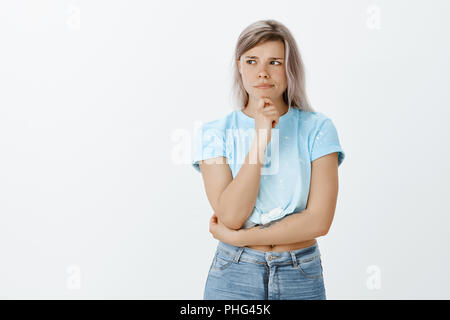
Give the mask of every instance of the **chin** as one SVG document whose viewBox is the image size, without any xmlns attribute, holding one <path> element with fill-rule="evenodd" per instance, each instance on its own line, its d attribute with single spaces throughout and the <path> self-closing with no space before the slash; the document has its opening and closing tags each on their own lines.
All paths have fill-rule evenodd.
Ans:
<svg viewBox="0 0 450 320">
<path fill-rule="evenodd" d="M 275 97 L 275 95 L 266 93 L 260 93 L 255 95 L 260 98 L 268 97 L 266 98 L 271 98 Z"/>
</svg>

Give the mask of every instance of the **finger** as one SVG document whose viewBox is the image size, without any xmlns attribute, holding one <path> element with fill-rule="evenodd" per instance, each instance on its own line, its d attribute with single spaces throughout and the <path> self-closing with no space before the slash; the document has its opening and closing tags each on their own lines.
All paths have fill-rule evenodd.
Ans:
<svg viewBox="0 0 450 320">
<path fill-rule="evenodd" d="M 260 111 L 263 113 L 268 112 L 278 112 L 278 111 L 274 106 L 270 106 L 268 107 L 267 107 Z"/>
<path fill-rule="evenodd" d="M 265 107 L 270 106 L 274 104 L 272 100 L 268 97 L 265 97 L 263 98 Z"/>
<path fill-rule="evenodd" d="M 264 112 L 263 115 L 275 115 L 275 116 L 279 114 L 275 111 L 267 111 L 269 112 Z"/>
<path fill-rule="evenodd" d="M 277 110 L 274 105 L 267 105 L 263 110 L 263 111 L 270 110 Z"/>
<path fill-rule="evenodd" d="M 276 108 L 271 109 L 273 108 L 267 110 L 263 110 L 261 113 L 263 114 L 268 113 L 274 113 L 279 114 L 278 110 L 274 109 Z"/>
<path fill-rule="evenodd" d="M 262 115 L 267 119 L 267 118 L 275 120 L 277 117 L 278 119 L 278 115 L 275 113 L 268 113 L 270 114 L 266 114 Z"/>
<path fill-rule="evenodd" d="M 263 116 L 268 117 L 278 117 L 278 113 L 275 111 L 268 111 L 270 112 L 266 112 L 262 113 Z"/>
<path fill-rule="evenodd" d="M 265 105 L 265 101 L 264 99 L 260 99 L 258 102 L 257 110 L 259 111 L 263 109 L 264 109 Z"/>
</svg>

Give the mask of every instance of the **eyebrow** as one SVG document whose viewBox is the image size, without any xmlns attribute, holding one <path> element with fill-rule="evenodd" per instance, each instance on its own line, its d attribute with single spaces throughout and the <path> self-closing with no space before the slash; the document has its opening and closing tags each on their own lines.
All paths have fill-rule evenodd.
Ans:
<svg viewBox="0 0 450 320">
<path fill-rule="evenodd" d="M 267 59 L 281 60 L 285 60 L 283 58 L 271 57 Z M 258 59 L 258 57 L 256 56 L 245 56 L 245 58 Z"/>
</svg>

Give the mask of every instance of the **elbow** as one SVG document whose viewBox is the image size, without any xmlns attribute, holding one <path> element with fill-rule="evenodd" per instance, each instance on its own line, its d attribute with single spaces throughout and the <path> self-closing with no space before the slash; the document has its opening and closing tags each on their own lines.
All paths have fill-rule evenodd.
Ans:
<svg viewBox="0 0 450 320">
<path fill-rule="evenodd" d="M 317 236 L 319 237 L 324 236 L 328 233 L 328 230 L 324 228 L 321 228 L 323 229 L 319 229 L 317 232 Z"/>
<path fill-rule="evenodd" d="M 229 209 L 231 208 L 226 208 L 221 205 L 221 197 L 220 197 L 214 209 L 215 210 L 215 214 L 220 222 L 224 224 L 227 228 L 235 230 L 239 230 L 241 227 L 235 218 L 237 216 Z"/>
<path fill-rule="evenodd" d="M 312 225 L 314 230 L 318 237 L 327 235 L 331 227 L 332 221 L 332 214 L 319 212 L 315 210 L 313 215 L 312 213 L 312 221 L 313 219 Z"/>
<path fill-rule="evenodd" d="M 229 229 L 236 230 L 240 230 L 242 226 L 239 224 L 228 224 L 230 225 L 226 225 Z"/>
<path fill-rule="evenodd" d="M 328 234 L 330 227 L 330 225 L 326 224 L 327 225 L 323 224 L 321 224 L 316 228 L 318 236 L 324 236 Z"/>
<path fill-rule="evenodd" d="M 230 229 L 234 230 L 238 230 L 241 229 L 242 225 L 243 224 L 237 221 L 236 220 L 236 219 L 232 217 L 231 219 L 225 220 L 223 221 L 224 225 Z"/>
<path fill-rule="evenodd" d="M 230 229 L 237 230 L 241 229 L 242 225 L 242 223 L 240 223 L 234 218 L 235 216 L 229 212 L 225 212 L 216 210 L 215 213 L 221 223 L 223 223 L 226 227 Z"/>
</svg>

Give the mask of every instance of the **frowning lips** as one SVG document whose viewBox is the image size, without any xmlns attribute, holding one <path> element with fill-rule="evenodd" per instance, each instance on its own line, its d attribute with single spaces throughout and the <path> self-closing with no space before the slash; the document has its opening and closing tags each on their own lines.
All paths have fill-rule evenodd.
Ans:
<svg viewBox="0 0 450 320">
<path fill-rule="evenodd" d="M 272 84 L 262 83 L 264 84 L 260 84 L 253 87 L 260 88 L 270 88 L 274 86 Z"/>
</svg>

